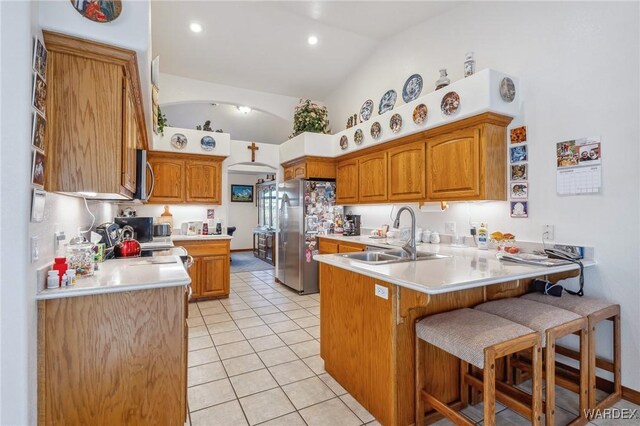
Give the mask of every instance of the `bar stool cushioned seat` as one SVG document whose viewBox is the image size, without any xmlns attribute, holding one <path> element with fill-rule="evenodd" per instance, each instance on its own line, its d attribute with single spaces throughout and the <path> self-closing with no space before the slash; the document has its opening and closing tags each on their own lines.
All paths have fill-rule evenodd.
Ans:
<svg viewBox="0 0 640 426">
<path fill-rule="evenodd" d="M 542 347 L 546 347 L 546 339 L 545 332 L 550 329 L 582 318 L 583 317 L 575 313 L 546 304 L 520 298 L 520 299 L 507 298 L 488 302 L 476 306 L 475 309 L 501 317 L 525 326 L 541 333 L 542 341 Z"/>
<path fill-rule="evenodd" d="M 533 332 L 530 328 L 494 315 L 468 308 L 443 313 L 425 317 L 416 324 L 416 333 L 419 338 L 479 368 L 484 368 L 484 349 L 491 346 L 529 334 Z"/>
<path fill-rule="evenodd" d="M 521 296 L 520 299 L 529 300 L 539 303 L 550 305 L 562 309 L 573 312 L 579 315 L 586 317 L 596 312 L 613 306 L 614 304 L 602 299 L 584 296 L 583 297 L 565 294 L 561 297 L 557 297 L 541 294 L 543 293 L 535 292 Z"/>
</svg>

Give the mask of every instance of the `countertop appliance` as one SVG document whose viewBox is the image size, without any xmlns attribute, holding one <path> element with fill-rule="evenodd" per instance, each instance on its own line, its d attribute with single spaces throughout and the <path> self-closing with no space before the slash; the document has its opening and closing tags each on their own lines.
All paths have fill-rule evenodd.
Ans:
<svg viewBox="0 0 640 426">
<path fill-rule="evenodd" d="M 158 224 L 154 224 L 153 227 L 153 236 L 156 237 L 165 237 L 170 236 L 172 231 L 171 229 L 171 225 L 167 223 L 160 223 Z"/>
<path fill-rule="evenodd" d="M 134 231 L 133 238 L 142 243 L 148 242 L 153 240 L 153 217 L 118 217 L 113 220 L 117 224 L 122 228 L 127 225 L 132 227 Z"/>
<path fill-rule="evenodd" d="M 277 250 L 278 265 L 276 275 L 278 281 L 303 294 L 318 293 L 318 263 L 311 258 L 318 252 L 317 234 L 332 227 L 336 215 L 342 213 L 342 208 L 334 206 L 336 182 L 298 179 L 294 179 L 279 184 L 277 198 L 280 231 L 278 235 Z"/>
<path fill-rule="evenodd" d="M 361 215 L 346 214 L 343 229 L 344 229 L 343 234 L 345 236 L 360 236 L 361 219 Z"/>
<path fill-rule="evenodd" d="M 136 150 L 136 161 L 137 165 L 136 170 L 136 190 L 134 194 L 134 199 L 146 202 L 148 201 L 153 192 L 155 184 L 155 178 L 153 169 L 147 159 L 147 150 Z M 149 181 L 150 186 L 148 189 L 147 180 L 147 171 L 149 172 L 150 182 Z"/>
<path fill-rule="evenodd" d="M 120 227 L 118 224 L 111 222 L 107 222 L 100 225 L 96 228 L 96 231 L 102 238 L 101 242 L 105 243 L 106 250 L 112 248 L 119 240 L 119 233 Z"/>
</svg>

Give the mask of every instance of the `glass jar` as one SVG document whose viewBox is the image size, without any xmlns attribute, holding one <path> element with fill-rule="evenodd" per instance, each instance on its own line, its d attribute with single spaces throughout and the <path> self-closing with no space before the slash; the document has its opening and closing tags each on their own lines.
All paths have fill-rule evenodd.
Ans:
<svg viewBox="0 0 640 426">
<path fill-rule="evenodd" d="M 76 270 L 77 275 L 81 276 L 90 276 L 94 274 L 95 264 L 94 244 L 81 237 L 76 237 L 71 239 L 70 243 L 67 246 L 67 256 L 68 268 Z"/>
<path fill-rule="evenodd" d="M 449 85 L 450 83 L 450 79 L 448 78 L 446 69 L 440 69 L 440 77 L 436 82 L 436 90 Z"/>
</svg>

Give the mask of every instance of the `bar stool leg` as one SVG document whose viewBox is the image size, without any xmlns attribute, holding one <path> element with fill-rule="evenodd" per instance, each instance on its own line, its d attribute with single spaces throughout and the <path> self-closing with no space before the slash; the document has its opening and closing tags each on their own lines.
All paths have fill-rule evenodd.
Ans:
<svg viewBox="0 0 640 426">
<path fill-rule="evenodd" d="M 545 395 L 545 416 L 546 414 L 545 424 L 550 425 L 555 425 L 555 352 L 556 338 L 555 334 L 547 330 L 546 337 L 545 360 L 545 380 L 546 384 Z"/>
<path fill-rule="evenodd" d="M 465 379 L 465 375 L 469 373 L 469 365 L 466 361 L 460 360 L 461 367 L 460 372 L 460 393 L 461 409 L 467 407 L 469 403 L 469 386 Z"/>
<path fill-rule="evenodd" d="M 492 349 L 485 350 L 483 387 L 484 405 L 484 426 L 495 426 L 495 379 L 496 381 L 495 372 L 495 351 Z"/>
<path fill-rule="evenodd" d="M 542 408 L 542 350 L 540 345 L 536 344 L 532 349 L 532 405 L 531 422 L 533 426 L 541 426 Z"/>
<path fill-rule="evenodd" d="M 416 401 L 415 403 L 416 407 L 415 422 L 415 426 L 424 426 L 425 420 L 425 405 L 421 394 L 424 387 L 424 374 L 422 374 L 422 360 L 423 356 L 421 339 L 415 337 L 415 375 L 416 389 L 417 389 L 415 397 Z"/>
<path fill-rule="evenodd" d="M 613 319 L 614 325 L 613 341 L 614 345 L 614 390 L 617 395 L 622 395 L 621 374 L 621 321 L 620 314 L 616 314 Z M 595 394 L 594 397 L 595 400 Z"/>
<path fill-rule="evenodd" d="M 590 343 L 589 330 L 588 328 L 582 328 L 580 331 L 580 374 L 579 381 L 580 388 L 579 395 L 580 417 L 586 419 L 586 411 L 589 406 L 590 402 L 589 400 L 591 392 L 589 390 L 589 377 L 590 365 L 588 368 L 589 360 L 589 347 Z"/>
</svg>

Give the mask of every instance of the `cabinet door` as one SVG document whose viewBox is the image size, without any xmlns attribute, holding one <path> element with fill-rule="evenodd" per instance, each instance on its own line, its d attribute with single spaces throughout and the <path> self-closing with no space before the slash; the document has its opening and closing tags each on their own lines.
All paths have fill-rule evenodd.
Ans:
<svg viewBox="0 0 640 426">
<path fill-rule="evenodd" d="M 388 180 L 389 178 L 388 197 L 389 201 L 422 200 L 425 196 L 425 166 L 426 158 L 424 142 L 417 142 L 412 144 L 390 149 L 388 151 Z"/>
<path fill-rule="evenodd" d="M 194 203 L 202 203 L 221 204 L 220 200 L 221 172 L 220 163 L 216 161 L 187 160 L 185 164 L 186 176 L 186 197 L 184 201 Z"/>
<path fill-rule="evenodd" d="M 294 166 L 293 176 L 294 180 L 296 178 L 306 178 L 306 168 L 305 163 Z"/>
<path fill-rule="evenodd" d="M 284 179 L 285 181 L 289 180 L 294 179 L 294 168 L 293 166 L 289 166 L 289 167 L 284 168 Z"/>
<path fill-rule="evenodd" d="M 356 159 L 341 162 L 336 165 L 336 204 L 350 204 L 358 202 L 358 164 Z"/>
<path fill-rule="evenodd" d="M 229 294 L 229 257 L 225 255 L 216 255 L 212 256 L 206 256 L 199 259 L 201 263 L 199 280 L 200 288 L 200 296 L 205 297 L 224 296 Z"/>
<path fill-rule="evenodd" d="M 324 238 L 319 238 L 319 243 L 318 245 L 320 254 L 333 254 L 338 253 L 339 249 L 339 245 L 335 240 L 331 240 Z"/>
<path fill-rule="evenodd" d="M 193 263 L 191 267 L 188 271 L 188 273 L 191 279 L 191 286 L 192 296 L 191 300 L 194 301 L 198 298 L 202 296 L 200 288 L 200 279 L 202 264 L 201 258 L 194 256 L 193 259 Z"/>
<path fill-rule="evenodd" d="M 358 202 L 370 202 L 385 201 L 388 199 L 387 194 L 387 152 L 382 152 L 364 156 L 359 159 L 358 168 L 359 181 Z"/>
<path fill-rule="evenodd" d="M 459 199 L 478 199 L 482 198 L 481 190 L 482 186 L 481 163 L 481 146 L 480 130 L 477 126 L 450 134 L 437 137 L 427 142 L 427 199 L 431 201 L 443 201 Z"/>
<path fill-rule="evenodd" d="M 184 200 L 184 182 L 183 177 L 184 161 L 170 158 L 153 157 L 149 156 L 149 162 L 153 170 L 155 178 L 155 185 L 153 193 L 149 200 L 150 203 L 182 203 Z"/>
<path fill-rule="evenodd" d="M 361 252 L 365 250 L 364 245 L 354 244 L 353 245 L 348 243 L 340 242 L 338 246 L 338 253 L 340 253 Z"/>
<path fill-rule="evenodd" d="M 137 141 L 138 137 L 138 130 L 135 115 L 135 110 L 132 95 L 125 81 L 124 80 L 123 101 L 123 136 L 121 166 L 121 185 L 126 189 L 132 192 L 136 191 L 136 149 L 138 145 Z"/>
</svg>

